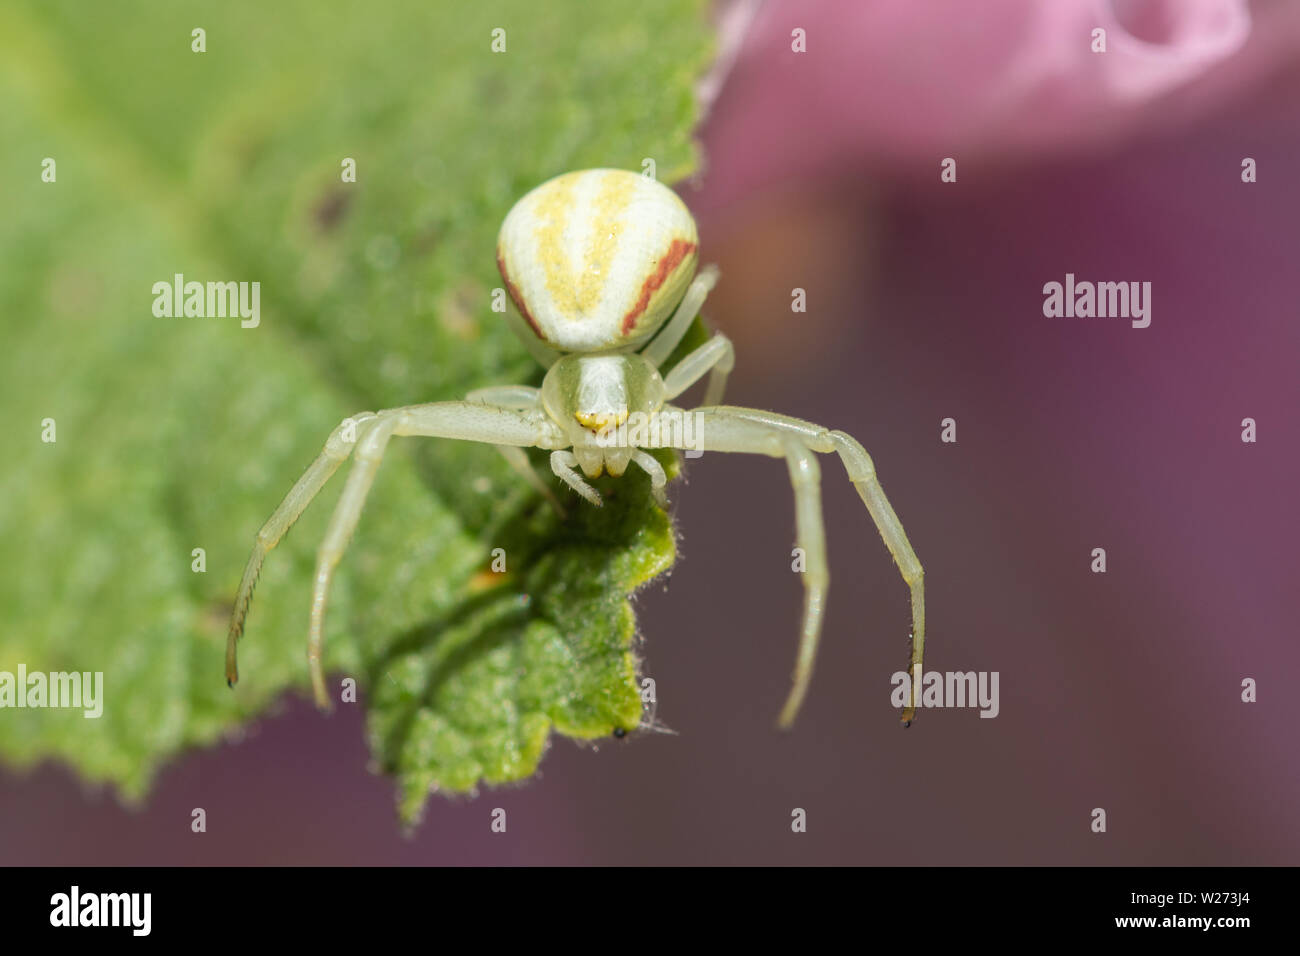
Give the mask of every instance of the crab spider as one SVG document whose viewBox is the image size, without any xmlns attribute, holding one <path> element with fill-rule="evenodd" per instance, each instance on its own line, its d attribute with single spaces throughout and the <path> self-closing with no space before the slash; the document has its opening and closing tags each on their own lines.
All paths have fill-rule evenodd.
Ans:
<svg viewBox="0 0 1300 956">
<path fill-rule="evenodd" d="M 603 503 L 587 480 L 606 472 L 620 477 L 631 464 L 649 473 L 656 500 L 664 504 L 665 472 L 647 449 L 687 447 L 683 429 L 666 426 L 693 416 L 696 449 L 765 455 L 786 460 L 794 492 L 797 541 L 805 556 L 802 628 L 792 687 L 779 717 L 780 727 L 792 724 L 810 684 L 829 583 L 817 454 L 837 454 L 911 590 L 912 624 L 909 676 L 922 674 L 924 635 L 923 570 L 862 446 L 848 434 L 771 412 L 719 405 L 734 358 L 731 342 L 719 332 L 664 374 L 659 370 L 689 329 L 718 276 L 711 266 L 696 272 L 698 233 L 686 205 L 669 188 L 634 172 L 600 169 L 562 174 L 527 193 L 508 213 L 498 238 L 497 265 L 518 312 L 506 317 L 529 351 L 547 370 L 540 389 L 512 385 L 477 390 L 462 400 L 359 413 L 344 421 L 259 532 L 241 581 L 228 633 L 227 680 L 237 681 L 236 651 L 262 561 L 349 455 L 354 461 L 318 553 L 310 613 L 308 658 L 317 705 L 329 708 L 321 660 L 323 620 L 332 575 L 356 526 L 389 440 L 396 435 L 452 438 L 496 445 L 519 472 L 560 508 L 552 492 L 531 467 L 523 448 L 548 449 L 553 474 L 594 506 Z M 707 375 L 705 405 L 689 413 L 670 402 Z M 634 414 L 653 427 L 630 432 L 637 440 L 613 441 Z M 911 681 L 902 721 L 915 717 Z"/>
</svg>

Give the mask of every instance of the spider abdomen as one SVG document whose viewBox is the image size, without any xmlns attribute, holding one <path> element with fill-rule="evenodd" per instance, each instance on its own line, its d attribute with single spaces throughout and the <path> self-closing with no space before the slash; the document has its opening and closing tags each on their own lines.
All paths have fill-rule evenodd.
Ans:
<svg viewBox="0 0 1300 956">
<path fill-rule="evenodd" d="M 585 352 L 633 347 L 647 340 L 666 320 L 690 283 L 697 263 L 698 231 L 688 208 L 672 190 L 654 180 L 626 170 L 598 169 L 566 173 L 542 184 L 523 196 L 507 214 L 498 238 L 497 263 L 512 299 L 538 338 L 562 352 Z"/>
</svg>

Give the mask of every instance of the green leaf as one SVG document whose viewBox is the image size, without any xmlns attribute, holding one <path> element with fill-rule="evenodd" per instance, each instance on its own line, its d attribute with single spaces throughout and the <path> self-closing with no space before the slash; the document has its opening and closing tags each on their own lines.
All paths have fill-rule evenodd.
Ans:
<svg viewBox="0 0 1300 956">
<path fill-rule="evenodd" d="M 656 162 L 659 178 L 673 182 L 695 167 L 693 85 L 711 56 L 703 0 L 642 5 L 503 3 L 286 3 L 185 10 L 163 1 L 117 6 L 29 0 L 0 7 L 0 176 L 5 184 L 0 287 L 7 450 L 0 468 L 1 670 L 104 672 L 104 708 L 98 720 L 71 709 L 11 709 L 0 714 L 0 757 L 20 767 L 53 757 L 138 799 L 169 756 L 229 736 L 288 688 L 306 688 L 305 640 L 314 553 L 343 480 L 337 476 L 267 562 L 240 649 L 241 681 L 232 694 L 222 676 L 229 607 L 255 532 L 341 419 L 360 410 L 460 397 L 476 386 L 538 381 L 537 369 L 491 308 L 496 228 L 510 205 L 530 187 L 566 169 Z M 636 726 L 641 716 L 629 594 L 673 563 L 673 531 L 641 475 L 600 483 L 605 509 L 574 503 L 562 523 L 487 446 L 401 438 L 392 444 L 332 591 L 325 646 L 329 670 L 359 679 L 378 763 L 397 777 L 401 816 L 415 820 L 431 787 L 456 792 L 532 775 L 552 731 L 587 739 Z M 238 318 L 155 318 L 152 286 L 179 273 L 194 281 L 260 281 L 260 325 L 245 329 Z M 356 160 L 357 183 L 340 182 L 343 158 Z M 506 549 L 506 574 L 488 570 L 496 547 Z M 191 51 L 193 28 L 206 30 L 206 53 Z M 493 29 L 505 29 L 506 53 L 491 52 Z M 41 181 L 43 158 L 56 160 L 56 181 Z M 206 572 L 192 571 L 194 549 L 203 549 Z M 44 420 L 53 419 L 56 442 L 41 440 Z"/>
</svg>

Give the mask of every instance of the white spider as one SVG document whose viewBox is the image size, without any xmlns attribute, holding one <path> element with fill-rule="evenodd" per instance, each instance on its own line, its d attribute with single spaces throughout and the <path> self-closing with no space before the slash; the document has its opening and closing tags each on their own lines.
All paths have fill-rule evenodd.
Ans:
<svg viewBox="0 0 1300 956">
<path fill-rule="evenodd" d="M 242 579 L 228 633 L 227 680 L 237 681 L 236 650 L 262 561 L 346 458 L 356 458 L 319 550 L 310 617 L 308 657 L 316 704 L 329 707 L 321 661 L 323 619 L 331 577 L 356 526 L 389 439 L 396 435 L 462 439 L 497 445 L 514 467 L 558 506 L 550 490 L 530 466 L 524 447 L 550 448 L 553 473 L 594 506 L 602 498 L 581 476 L 622 475 L 631 462 L 648 472 L 656 498 L 664 504 L 665 471 L 646 448 L 687 447 L 685 420 L 695 427 L 689 446 L 709 451 L 755 453 L 786 459 L 795 495 L 797 541 L 805 556 L 803 624 L 792 689 L 778 719 L 783 728 L 794 720 L 809 685 L 829 582 L 816 453 L 837 452 L 910 588 L 913 624 L 909 674 L 923 674 L 924 608 L 922 568 L 877 479 L 870 456 L 851 435 L 766 411 L 718 405 L 734 361 L 733 346 L 718 333 L 661 377 L 659 369 L 687 332 L 718 276 L 712 267 L 696 273 L 698 234 L 691 214 L 673 191 L 651 179 L 626 171 L 600 169 L 566 173 L 531 190 L 508 213 L 498 238 L 497 265 L 519 313 L 507 318 L 531 354 L 548 369 L 541 387 L 501 386 L 473 391 L 466 399 L 359 413 L 344 421 L 259 532 Z M 704 407 L 688 412 L 667 404 L 708 374 Z M 913 719 L 912 681 L 903 722 Z"/>
</svg>

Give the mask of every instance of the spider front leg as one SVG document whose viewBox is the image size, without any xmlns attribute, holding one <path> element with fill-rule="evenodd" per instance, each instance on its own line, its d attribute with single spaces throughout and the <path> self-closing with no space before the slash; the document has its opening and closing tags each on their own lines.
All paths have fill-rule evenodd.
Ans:
<svg viewBox="0 0 1300 956">
<path fill-rule="evenodd" d="M 513 410 L 474 402 L 444 402 L 398 408 L 366 414 L 355 443 L 355 461 L 319 549 L 313 589 L 308 654 L 314 698 L 321 709 L 329 709 L 321 660 L 324 613 L 333 572 L 356 526 L 389 439 L 394 435 L 452 438 L 505 446 L 554 448 L 564 443 L 564 436 L 541 412 Z M 231 685 L 236 681 L 235 645 L 242 628 L 256 575 L 265 554 L 283 534 L 347 456 L 347 450 L 339 448 L 337 429 L 322 453 L 295 486 L 259 536 L 238 597 L 228 640 L 227 677 Z"/>
<path fill-rule="evenodd" d="M 805 602 L 802 633 L 792 689 L 778 721 L 787 727 L 795 718 L 809 684 L 820 631 L 829 577 L 826 566 L 823 524 L 815 459 L 808 452 L 838 454 L 897 564 L 911 595 L 913 627 L 909 675 L 922 673 L 924 645 L 924 603 L 922 567 L 881 487 L 869 456 L 859 443 L 844 432 L 833 432 L 811 423 L 765 411 L 723 406 L 687 412 L 668 406 L 665 413 L 695 416 L 695 434 L 701 450 L 757 453 L 787 459 L 796 496 L 796 523 L 799 546 L 805 550 Z M 914 719 L 916 704 L 909 683 L 908 702 L 901 718 L 906 725 Z"/>
<path fill-rule="evenodd" d="M 236 647 L 243 630 L 253 592 L 266 556 L 278 543 L 346 458 L 351 454 L 357 428 L 376 417 L 374 412 L 363 412 L 344 420 L 331 434 L 322 451 L 296 483 L 257 534 L 253 549 L 243 574 L 233 609 L 229 628 L 226 658 L 226 675 L 229 686 L 238 681 Z"/>
<path fill-rule="evenodd" d="M 698 315 L 709 293 L 718 281 L 719 273 L 717 267 L 710 265 L 701 269 L 692 281 L 674 313 L 658 334 L 642 349 L 641 354 L 657 367 L 661 366 L 674 351 Z"/>
<path fill-rule="evenodd" d="M 664 377 L 665 399 L 669 401 L 679 396 L 706 374 L 710 376 L 703 403 L 706 407 L 721 403 L 728 375 L 734 367 L 734 349 L 730 340 L 723 333 L 716 333 L 711 339 L 688 354 Z"/>
<path fill-rule="evenodd" d="M 808 690 L 823 620 L 826 597 L 829 587 L 829 569 L 826 555 L 824 522 L 820 488 L 820 469 L 814 454 L 797 440 L 786 438 L 783 445 L 795 498 L 796 514 L 796 541 L 804 556 L 803 584 L 804 588 L 804 606 L 800 642 L 791 691 L 778 718 L 778 726 L 788 727 L 793 723 Z"/>
<path fill-rule="evenodd" d="M 901 523 L 883 491 L 870 456 L 858 441 L 843 431 L 830 431 L 812 423 L 766 411 L 729 407 L 725 411 L 740 419 L 760 423 L 777 430 L 801 436 L 804 443 L 822 453 L 836 452 L 840 458 L 852 483 L 863 501 L 909 589 L 912 615 L 911 653 L 908 670 L 908 704 L 903 708 L 902 721 L 907 726 L 914 720 L 918 702 L 913 698 L 917 678 L 922 677 L 925 635 L 924 571 Z"/>
<path fill-rule="evenodd" d="M 388 441 L 393 434 L 396 423 L 392 413 L 381 412 L 374 424 L 357 444 L 354 463 L 318 551 L 312 598 L 309 629 L 308 658 L 314 698 L 317 706 L 323 710 L 329 709 L 330 703 L 325 686 L 322 662 L 324 612 L 333 573 L 358 522 L 363 505 L 375 478 Z"/>
<path fill-rule="evenodd" d="M 507 385 L 487 387 L 469 392 L 465 400 L 516 409 L 531 409 L 540 407 L 540 390 L 530 386 Z M 550 486 L 536 473 L 524 449 L 514 446 L 497 446 L 498 450 L 514 470 L 545 498 L 561 519 L 567 517 L 567 512 Z"/>
<path fill-rule="evenodd" d="M 923 664 L 925 634 L 924 572 L 901 523 L 885 495 L 876 475 L 870 456 L 856 439 L 842 431 L 831 431 L 830 436 L 850 478 L 867 508 L 910 591 L 913 624 L 911 655 L 908 670 L 908 705 L 904 708 L 902 720 L 906 726 L 914 719 L 917 703 L 913 696 L 918 681 L 924 677 Z"/>
</svg>

